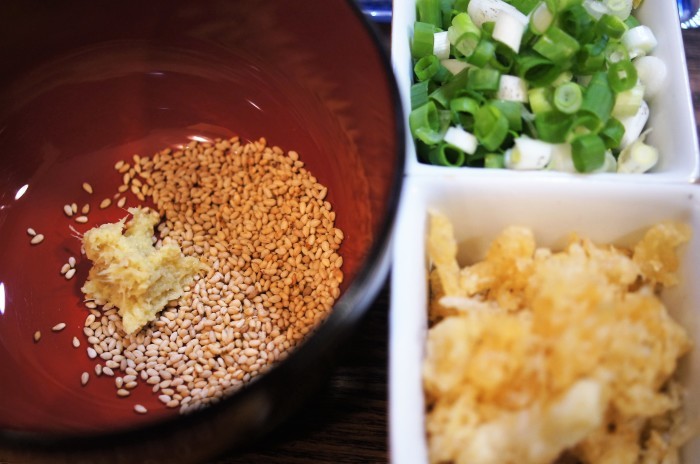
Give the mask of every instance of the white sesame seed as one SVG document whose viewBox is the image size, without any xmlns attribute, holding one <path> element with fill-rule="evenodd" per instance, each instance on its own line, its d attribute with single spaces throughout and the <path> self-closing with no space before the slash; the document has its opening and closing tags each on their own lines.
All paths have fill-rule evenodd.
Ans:
<svg viewBox="0 0 700 464">
<path fill-rule="evenodd" d="M 77 348 L 80 347 L 80 342 L 78 338 L 74 336 L 72 341 L 73 347 Z"/>
<path fill-rule="evenodd" d="M 95 359 L 97 356 L 97 352 L 92 347 L 88 347 L 87 350 L 88 357 L 91 359 Z"/>
<path fill-rule="evenodd" d="M 67 263 L 65 263 L 62 267 L 60 271 L 61 274 L 63 275 L 71 269 L 71 266 Z"/>
<path fill-rule="evenodd" d="M 95 370 L 96 375 L 100 376 L 102 373 L 102 366 L 100 364 L 96 364 L 94 368 Z"/>
<path fill-rule="evenodd" d="M 74 268 L 70 268 L 65 274 L 65 278 L 69 280 L 75 275 L 76 269 Z"/>
<path fill-rule="evenodd" d="M 66 216 L 71 217 L 74 215 L 73 211 L 70 205 L 66 204 L 65 206 L 64 204 L 63 210 Z"/>
<path fill-rule="evenodd" d="M 136 404 L 134 407 L 134 411 L 137 413 L 141 414 L 145 414 L 148 412 L 146 408 L 142 405 L 140 404 Z"/>
<path fill-rule="evenodd" d="M 86 303 L 85 301 L 85 306 L 90 309 L 95 309 L 97 306 L 95 302 L 93 301 L 87 301 Z"/>
<path fill-rule="evenodd" d="M 86 204 L 82 207 L 81 212 L 83 215 L 87 215 L 88 214 L 90 210 L 90 205 L 88 204 Z"/>
<path fill-rule="evenodd" d="M 114 376 L 114 373 L 112 369 L 106 366 L 102 368 L 102 372 L 106 375 L 110 376 Z"/>
<path fill-rule="evenodd" d="M 61 331 L 61 330 L 65 329 L 66 325 L 66 323 L 62 323 L 64 322 L 60 323 L 59 323 L 52 327 L 52 331 L 57 332 Z"/>
<path fill-rule="evenodd" d="M 72 214 L 77 214 L 78 210 L 78 207 L 76 203 L 72 203 L 70 206 L 72 211 Z"/>
<path fill-rule="evenodd" d="M 89 373 L 87 372 L 83 372 L 81 375 L 81 384 L 84 386 L 88 383 L 89 379 Z"/>
<path fill-rule="evenodd" d="M 69 264 L 71 268 L 75 267 L 76 263 L 76 258 L 72 256 L 68 258 L 68 264 Z"/>
<path fill-rule="evenodd" d="M 32 228 L 28 228 L 27 231 L 28 235 L 33 236 L 37 235 L 36 234 L 36 231 Z"/>
<path fill-rule="evenodd" d="M 126 201 L 126 197 L 122 197 L 118 200 L 117 205 L 119 208 L 123 208 L 125 205 Z"/>
<path fill-rule="evenodd" d="M 39 341 L 41 337 L 41 332 L 37 330 L 34 334 L 33 337 L 35 343 L 39 342 Z"/>
<path fill-rule="evenodd" d="M 120 397 L 126 397 L 130 395 L 130 391 L 122 388 L 121 388 L 117 390 L 117 395 Z"/>
<path fill-rule="evenodd" d="M 79 223 L 86 223 L 88 222 L 88 218 L 86 216 L 82 215 L 75 218 L 75 221 Z"/>
<path fill-rule="evenodd" d="M 89 183 L 85 182 L 82 185 L 83 190 L 87 192 L 88 194 L 92 194 L 93 193 L 93 189 L 91 185 Z"/>
<path fill-rule="evenodd" d="M 110 198 L 106 198 L 101 201 L 100 206 L 99 204 L 100 209 L 104 209 L 110 206 L 111 204 L 111 200 Z"/>
<path fill-rule="evenodd" d="M 33 236 L 30 242 L 32 245 L 36 245 L 44 241 L 44 235 L 42 234 L 38 234 L 34 236 Z"/>
</svg>

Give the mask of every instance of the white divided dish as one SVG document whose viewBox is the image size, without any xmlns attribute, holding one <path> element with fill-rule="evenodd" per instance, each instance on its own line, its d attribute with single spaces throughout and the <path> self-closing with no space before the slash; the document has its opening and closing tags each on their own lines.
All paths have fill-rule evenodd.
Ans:
<svg viewBox="0 0 700 464">
<path fill-rule="evenodd" d="M 647 0 L 636 13 L 638 19 L 653 30 L 659 44 L 652 54 L 665 62 L 668 72 L 664 89 L 650 103 L 650 119 L 646 127 L 653 129 L 645 142 L 659 149 L 659 162 L 650 172 L 643 174 L 625 174 L 628 180 L 632 179 L 636 182 L 693 182 L 697 180 L 700 172 L 697 136 L 683 44 L 675 2 L 671 0 L 652 1 Z M 393 2 L 392 39 L 392 62 L 406 115 L 410 112 L 410 90 L 412 83 L 412 69 L 410 45 L 416 14 L 414 0 L 405 0 Z M 419 163 L 406 118 L 407 174 L 442 174 L 448 169 L 453 176 L 477 176 L 486 174 L 484 168 L 447 168 Z M 486 175 L 509 179 L 516 176 L 572 178 L 584 175 L 545 171 L 518 172 L 493 169 Z M 617 181 L 620 174 L 605 173 L 601 174 L 586 174 L 585 176 Z"/>
<path fill-rule="evenodd" d="M 450 171 L 443 171 L 442 176 L 409 176 L 405 185 L 394 240 L 394 257 L 391 286 L 390 341 L 390 448 L 392 463 L 428 463 L 424 420 L 424 400 L 421 376 L 427 330 L 428 296 L 426 238 L 428 211 L 436 210 L 446 215 L 454 225 L 456 239 L 460 246 L 461 266 L 483 258 L 487 246 L 505 227 L 513 225 L 527 226 L 534 231 L 538 246 L 560 249 L 569 233 L 575 232 L 596 242 L 630 246 L 638 241 L 645 230 L 657 223 L 668 220 L 683 221 L 693 228 L 693 239 L 680 248 L 681 266 L 679 270 L 680 285 L 661 294 L 673 318 L 685 326 L 698 347 L 700 342 L 700 269 L 697 264 L 700 260 L 700 189 L 691 185 L 660 183 L 636 185 L 579 178 L 547 177 L 534 182 L 530 176 L 512 177 L 506 183 L 491 176 L 453 176 Z M 681 361 L 680 379 L 690 394 L 686 403 L 686 414 L 692 419 L 700 416 L 700 355 L 696 348 Z M 700 439 L 695 439 L 684 447 L 684 463 L 700 463 Z"/>
</svg>

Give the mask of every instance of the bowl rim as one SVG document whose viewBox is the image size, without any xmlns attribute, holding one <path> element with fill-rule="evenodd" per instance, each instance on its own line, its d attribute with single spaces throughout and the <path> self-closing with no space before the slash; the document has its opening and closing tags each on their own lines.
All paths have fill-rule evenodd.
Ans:
<svg viewBox="0 0 700 464">
<path fill-rule="evenodd" d="M 394 167 L 383 215 L 369 251 L 363 259 L 353 280 L 335 303 L 329 316 L 314 330 L 313 334 L 292 350 L 286 358 L 272 366 L 268 371 L 215 405 L 183 415 L 178 414 L 143 423 L 91 433 L 77 432 L 48 432 L 22 431 L 0 428 L 0 449 L 15 450 L 33 449 L 39 452 L 76 452 L 76 446 L 85 451 L 104 450 L 123 444 L 143 444 L 185 429 L 193 429 L 205 424 L 248 401 L 260 390 L 282 381 L 292 372 L 299 372 L 299 368 L 305 363 L 325 357 L 337 350 L 350 336 L 379 292 L 387 277 L 392 255 L 392 234 L 404 182 L 406 159 L 404 112 L 387 45 L 377 26 L 366 17 L 354 0 L 341 0 L 348 6 L 372 43 L 382 68 L 394 117 Z M 257 439 L 288 418 L 286 416 L 277 420 L 274 424 L 254 434 Z M 235 437 L 231 437 L 229 448 L 237 447 Z M 167 460 L 171 462 L 178 459 L 171 456 Z"/>
</svg>

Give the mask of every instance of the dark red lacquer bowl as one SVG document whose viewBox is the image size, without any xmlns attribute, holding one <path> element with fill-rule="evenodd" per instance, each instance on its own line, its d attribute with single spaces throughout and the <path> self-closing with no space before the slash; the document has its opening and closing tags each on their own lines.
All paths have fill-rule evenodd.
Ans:
<svg viewBox="0 0 700 464">
<path fill-rule="evenodd" d="M 194 462 L 257 438 L 288 417 L 326 377 L 337 347 L 347 337 L 381 287 L 388 268 L 390 235 L 401 187 L 404 156 L 403 118 L 388 56 L 375 32 L 352 2 L 345 0 L 293 1 L 214 0 L 87 1 L 43 2 L 0 2 L 0 173 L 0 460 L 45 462 L 57 453 L 73 462 Z M 140 415 L 116 396 L 112 379 L 95 378 L 88 388 L 80 388 L 79 375 L 94 366 L 83 349 L 72 349 L 70 339 L 81 336 L 85 313 L 80 289 L 89 264 L 79 263 L 76 277 L 68 283 L 57 271 L 76 247 L 61 209 L 68 200 L 82 205 L 89 197 L 79 186 L 86 179 L 103 194 L 114 192 L 119 182 L 112 165 L 118 160 L 203 138 L 235 136 L 252 141 L 264 136 L 270 144 L 299 152 L 308 169 L 329 189 L 328 198 L 337 214 L 337 225 L 347 233 L 342 249 L 345 279 L 341 296 L 327 321 L 284 361 L 244 389 L 211 408 L 185 416 L 164 408 L 148 388 L 137 388 L 131 398 L 148 407 L 150 414 Z M 91 224 L 114 221 L 124 214 L 115 208 L 91 212 Z M 28 226 L 46 236 L 41 246 L 29 245 Z M 55 335 L 50 327 L 64 321 L 68 328 Z M 39 344 L 32 341 L 37 328 L 45 335 Z"/>
</svg>

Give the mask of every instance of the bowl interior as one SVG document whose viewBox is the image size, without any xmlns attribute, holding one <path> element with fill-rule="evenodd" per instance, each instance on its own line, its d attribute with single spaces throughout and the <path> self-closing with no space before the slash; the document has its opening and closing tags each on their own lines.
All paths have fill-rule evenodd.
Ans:
<svg viewBox="0 0 700 464">
<path fill-rule="evenodd" d="M 5 149 L 0 161 L 0 370 L 3 385 L 0 400 L 0 428 L 26 432 L 95 431 L 119 429 L 177 414 L 162 407 L 147 386 L 136 387 L 128 402 L 116 398 L 113 378 L 92 378 L 88 388 L 80 385 L 80 373 L 93 371 L 94 362 L 86 357 L 82 324 L 87 315 L 80 290 L 90 264 L 79 258 L 76 277 L 68 282 L 58 271 L 70 256 L 79 257 L 80 244 L 69 228 L 70 224 L 80 233 L 97 224 L 115 221 L 126 214 L 118 208 L 96 209 L 101 199 L 113 195 L 121 179 L 113 168 L 116 161 L 137 155 L 148 156 L 166 147 L 181 147 L 192 141 L 237 136 L 246 141 L 265 137 L 269 145 L 297 151 L 311 173 L 328 188 L 328 198 L 346 238 L 340 252 L 344 259 L 345 291 L 359 273 L 374 265 L 371 247 L 386 236 L 384 225 L 400 166 L 396 135 L 399 126 L 388 69 L 377 45 L 357 10 L 345 0 L 295 3 L 210 0 L 203 2 L 121 2 L 118 8 L 79 0 L 53 7 L 36 1 L 0 7 L 10 26 L 3 33 L 4 46 L 0 56 L 7 71 L 0 78 L 0 142 Z M 62 213 L 63 204 L 92 205 L 89 224 L 75 224 Z M 29 226 L 47 237 L 40 246 L 31 246 L 26 230 Z M 133 403 L 141 403 L 149 408 L 148 417 L 133 414 Z M 64 331 L 52 334 L 51 327 L 62 321 L 68 325 Z M 80 188 L 87 181 L 96 191 L 92 197 Z M 36 329 L 44 334 L 39 344 L 32 341 Z M 75 335 L 83 344 L 75 350 L 70 343 Z M 133 196 L 126 205 L 137 204 Z"/>
<path fill-rule="evenodd" d="M 407 232 L 398 236 L 394 245 L 390 328 L 390 395 L 392 459 L 396 462 L 428 462 L 424 423 L 424 402 L 421 372 L 427 329 L 427 303 L 428 299 L 426 234 L 428 211 L 438 210 L 452 221 L 459 248 L 460 267 L 483 259 L 488 245 L 506 226 L 517 225 L 533 228 L 537 245 L 561 250 L 569 233 L 575 232 L 600 244 L 609 243 L 628 247 L 634 245 L 648 228 L 659 222 L 671 220 L 685 222 L 693 228 L 693 239 L 680 248 L 679 286 L 664 290 L 661 295 L 672 317 L 685 327 L 696 344 L 700 337 L 700 315 L 696 309 L 700 300 L 700 289 L 694 284 L 700 276 L 696 265 L 700 252 L 700 206 L 694 186 L 648 185 L 635 188 L 617 183 L 593 182 L 586 180 L 564 182 L 550 181 L 534 183 L 524 179 L 506 184 L 487 179 L 441 178 L 413 178 L 406 183 L 397 227 Z M 679 365 L 680 379 L 687 392 L 685 411 L 690 421 L 699 415 L 700 399 L 696 393 L 700 387 L 700 356 L 693 350 Z M 687 462 L 695 462 L 700 454 L 700 440 L 696 438 L 684 450 Z"/>
</svg>

